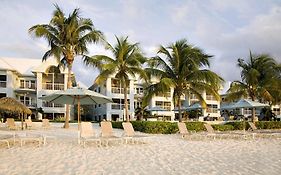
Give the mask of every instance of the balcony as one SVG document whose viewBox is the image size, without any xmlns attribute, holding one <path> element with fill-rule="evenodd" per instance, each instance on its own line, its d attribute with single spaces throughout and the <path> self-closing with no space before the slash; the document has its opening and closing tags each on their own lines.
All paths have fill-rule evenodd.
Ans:
<svg viewBox="0 0 281 175">
<path fill-rule="evenodd" d="M 42 89 L 47 90 L 64 90 L 64 84 L 56 83 L 42 83 Z"/>
<path fill-rule="evenodd" d="M 66 106 L 62 104 L 56 104 L 48 102 L 43 102 L 43 107 L 57 108 L 62 108 Z"/>
<path fill-rule="evenodd" d="M 112 109 L 117 110 L 123 110 L 125 106 L 124 104 L 119 104 L 113 103 L 111 107 Z M 128 110 L 130 110 L 130 106 L 128 103 Z"/>
<path fill-rule="evenodd" d="M 7 86 L 7 82 L 5 81 L 0 81 L 0 88 L 6 88 Z"/>
<path fill-rule="evenodd" d="M 116 87 L 111 87 L 111 92 L 117 94 L 124 94 L 124 88 Z M 129 94 L 130 90 L 129 92 L 129 88 L 127 88 L 127 94 Z"/>
<path fill-rule="evenodd" d="M 20 88 L 23 89 L 28 89 L 35 90 L 36 88 L 35 83 L 27 83 L 29 82 L 22 83 L 21 81 Z"/>
</svg>

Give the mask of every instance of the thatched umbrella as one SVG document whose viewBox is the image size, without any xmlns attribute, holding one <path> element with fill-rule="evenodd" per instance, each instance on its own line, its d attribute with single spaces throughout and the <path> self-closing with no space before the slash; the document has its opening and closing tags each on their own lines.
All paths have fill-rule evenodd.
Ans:
<svg viewBox="0 0 281 175">
<path fill-rule="evenodd" d="M 13 98 L 9 97 L 4 97 L 0 99 L 0 110 L 3 111 L 13 113 L 21 114 L 21 118 L 22 128 L 23 130 L 23 118 L 25 114 L 32 114 L 31 110 L 22 103 Z"/>
</svg>

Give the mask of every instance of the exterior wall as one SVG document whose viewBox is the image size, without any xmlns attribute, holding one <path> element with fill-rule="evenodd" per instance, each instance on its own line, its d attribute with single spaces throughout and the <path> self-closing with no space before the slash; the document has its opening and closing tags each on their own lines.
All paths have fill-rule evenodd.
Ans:
<svg viewBox="0 0 281 175">
<path fill-rule="evenodd" d="M 0 70 L 0 75 L 6 75 L 6 88 L 0 87 L 0 94 L 6 94 L 7 97 L 11 97 L 15 98 L 24 103 L 32 110 L 33 114 L 37 116 L 38 119 L 42 119 L 42 115 L 36 112 L 36 109 L 41 108 L 43 109 L 44 113 L 54 114 L 61 114 L 65 115 L 65 104 L 61 107 L 44 107 L 42 100 L 38 98 L 55 92 L 57 90 L 50 90 L 44 89 L 43 84 L 44 80 L 43 76 L 50 66 L 54 66 L 57 67 L 57 64 L 53 61 L 47 61 L 38 66 L 34 71 L 33 74 L 27 75 L 22 75 L 16 70 L 10 71 L 12 70 Z M 63 89 L 67 89 L 67 69 L 60 69 L 61 73 L 64 76 L 63 81 Z M 21 86 L 21 80 L 28 81 L 35 81 L 35 88 L 26 86 Z M 72 117 L 73 120 L 73 114 Z"/>
<path fill-rule="evenodd" d="M 99 107 L 93 107 L 92 115 L 94 116 L 93 120 L 97 120 L 105 118 L 108 120 L 113 120 L 116 119 L 111 117 L 114 116 L 118 116 L 118 120 L 124 120 L 125 113 L 123 109 L 112 109 L 112 103 L 108 103 Z M 172 97 L 173 91 L 171 88 L 169 97 L 161 96 L 154 96 L 149 103 L 148 108 L 152 108 L 157 106 L 156 103 L 157 101 L 164 102 L 171 102 L 170 110 L 166 111 L 152 111 L 150 114 L 160 116 L 165 116 L 169 118 L 173 121 L 175 120 L 175 113 L 178 113 L 172 110 L 175 108 Z M 134 104 L 135 101 L 140 101 L 144 94 L 137 94 L 134 89 L 141 86 L 143 82 L 137 78 L 135 79 L 130 79 L 130 87 L 128 97 L 130 104 L 129 114 L 132 120 L 136 120 Z M 112 93 L 112 86 L 111 81 L 113 77 L 109 77 L 105 82 L 104 85 L 99 86 L 94 84 L 91 88 L 93 90 L 101 93 L 111 98 L 116 99 L 124 99 L 124 94 L 118 93 Z M 208 113 L 209 109 L 203 109 L 203 116 L 207 116 L 209 113 L 211 117 L 220 117 L 220 111 L 218 110 L 220 106 L 220 102 L 213 99 L 207 100 L 206 92 L 203 92 L 202 95 L 205 100 L 206 100 L 207 104 L 214 105 L 217 107 L 216 112 L 209 112 Z M 187 96 L 183 96 L 181 101 L 184 101 L 182 105 L 186 105 L 191 104 L 198 99 L 193 99 Z"/>
</svg>

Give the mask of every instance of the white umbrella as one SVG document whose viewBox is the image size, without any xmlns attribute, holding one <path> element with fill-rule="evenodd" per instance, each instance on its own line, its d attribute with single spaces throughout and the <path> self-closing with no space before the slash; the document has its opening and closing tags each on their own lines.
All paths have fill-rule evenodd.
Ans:
<svg viewBox="0 0 281 175">
<path fill-rule="evenodd" d="M 236 103 L 232 105 L 232 108 L 252 108 L 263 107 L 267 107 L 270 105 L 262 103 L 261 103 L 246 99 L 242 99 L 240 100 Z"/>
<path fill-rule="evenodd" d="M 78 106 L 78 128 L 79 130 L 80 114 L 80 104 L 88 105 L 95 104 L 102 104 L 109 103 L 113 102 L 112 99 L 99 93 L 89 90 L 79 87 L 75 87 L 64 90 L 58 91 L 52 94 L 42 97 L 38 98 L 49 102 L 60 104 L 77 104 Z"/>
<path fill-rule="evenodd" d="M 153 106 L 155 107 L 152 107 L 146 110 L 151 112 L 156 111 L 168 111 L 168 110 L 158 106 Z"/>
</svg>

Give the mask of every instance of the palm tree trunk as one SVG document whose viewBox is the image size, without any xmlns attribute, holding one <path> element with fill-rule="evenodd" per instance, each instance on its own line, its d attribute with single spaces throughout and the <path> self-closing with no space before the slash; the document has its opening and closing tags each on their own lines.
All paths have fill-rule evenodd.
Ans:
<svg viewBox="0 0 281 175">
<path fill-rule="evenodd" d="M 179 122 L 182 122 L 182 118 L 181 109 L 181 101 L 179 96 L 178 99 L 178 104 L 179 118 Z"/>
<path fill-rule="evenodd" d="M 125 114 L 126 122 L 129 122 L 130 120 L 128 113 L 128 108 L 127 93 L 127 86 L 126 81 L 122 83 L 124 83 L 124 87 L 123 85 L 124 89 L 124 100 L 125 110 Z"/>
<path fill-rule="evenodd" d="M 69 128 L 70 111 L 70 106 L 68 103 L 66 106 L 66 112 L 65 121 L 64 128 L 67 128 L 65 129 Z M 71 88 L 72 86 L 71 72 L 72 68 L 72 63 L 68 63 L 67 68 L 68 66 L 68 77 L 67 84 L 67 88 Z"/>
<path fill-rule="evenodd" d="M 255 108 L 252 108 L 252 121 L 254 124 L 255 120 Z"/>
</svg>

